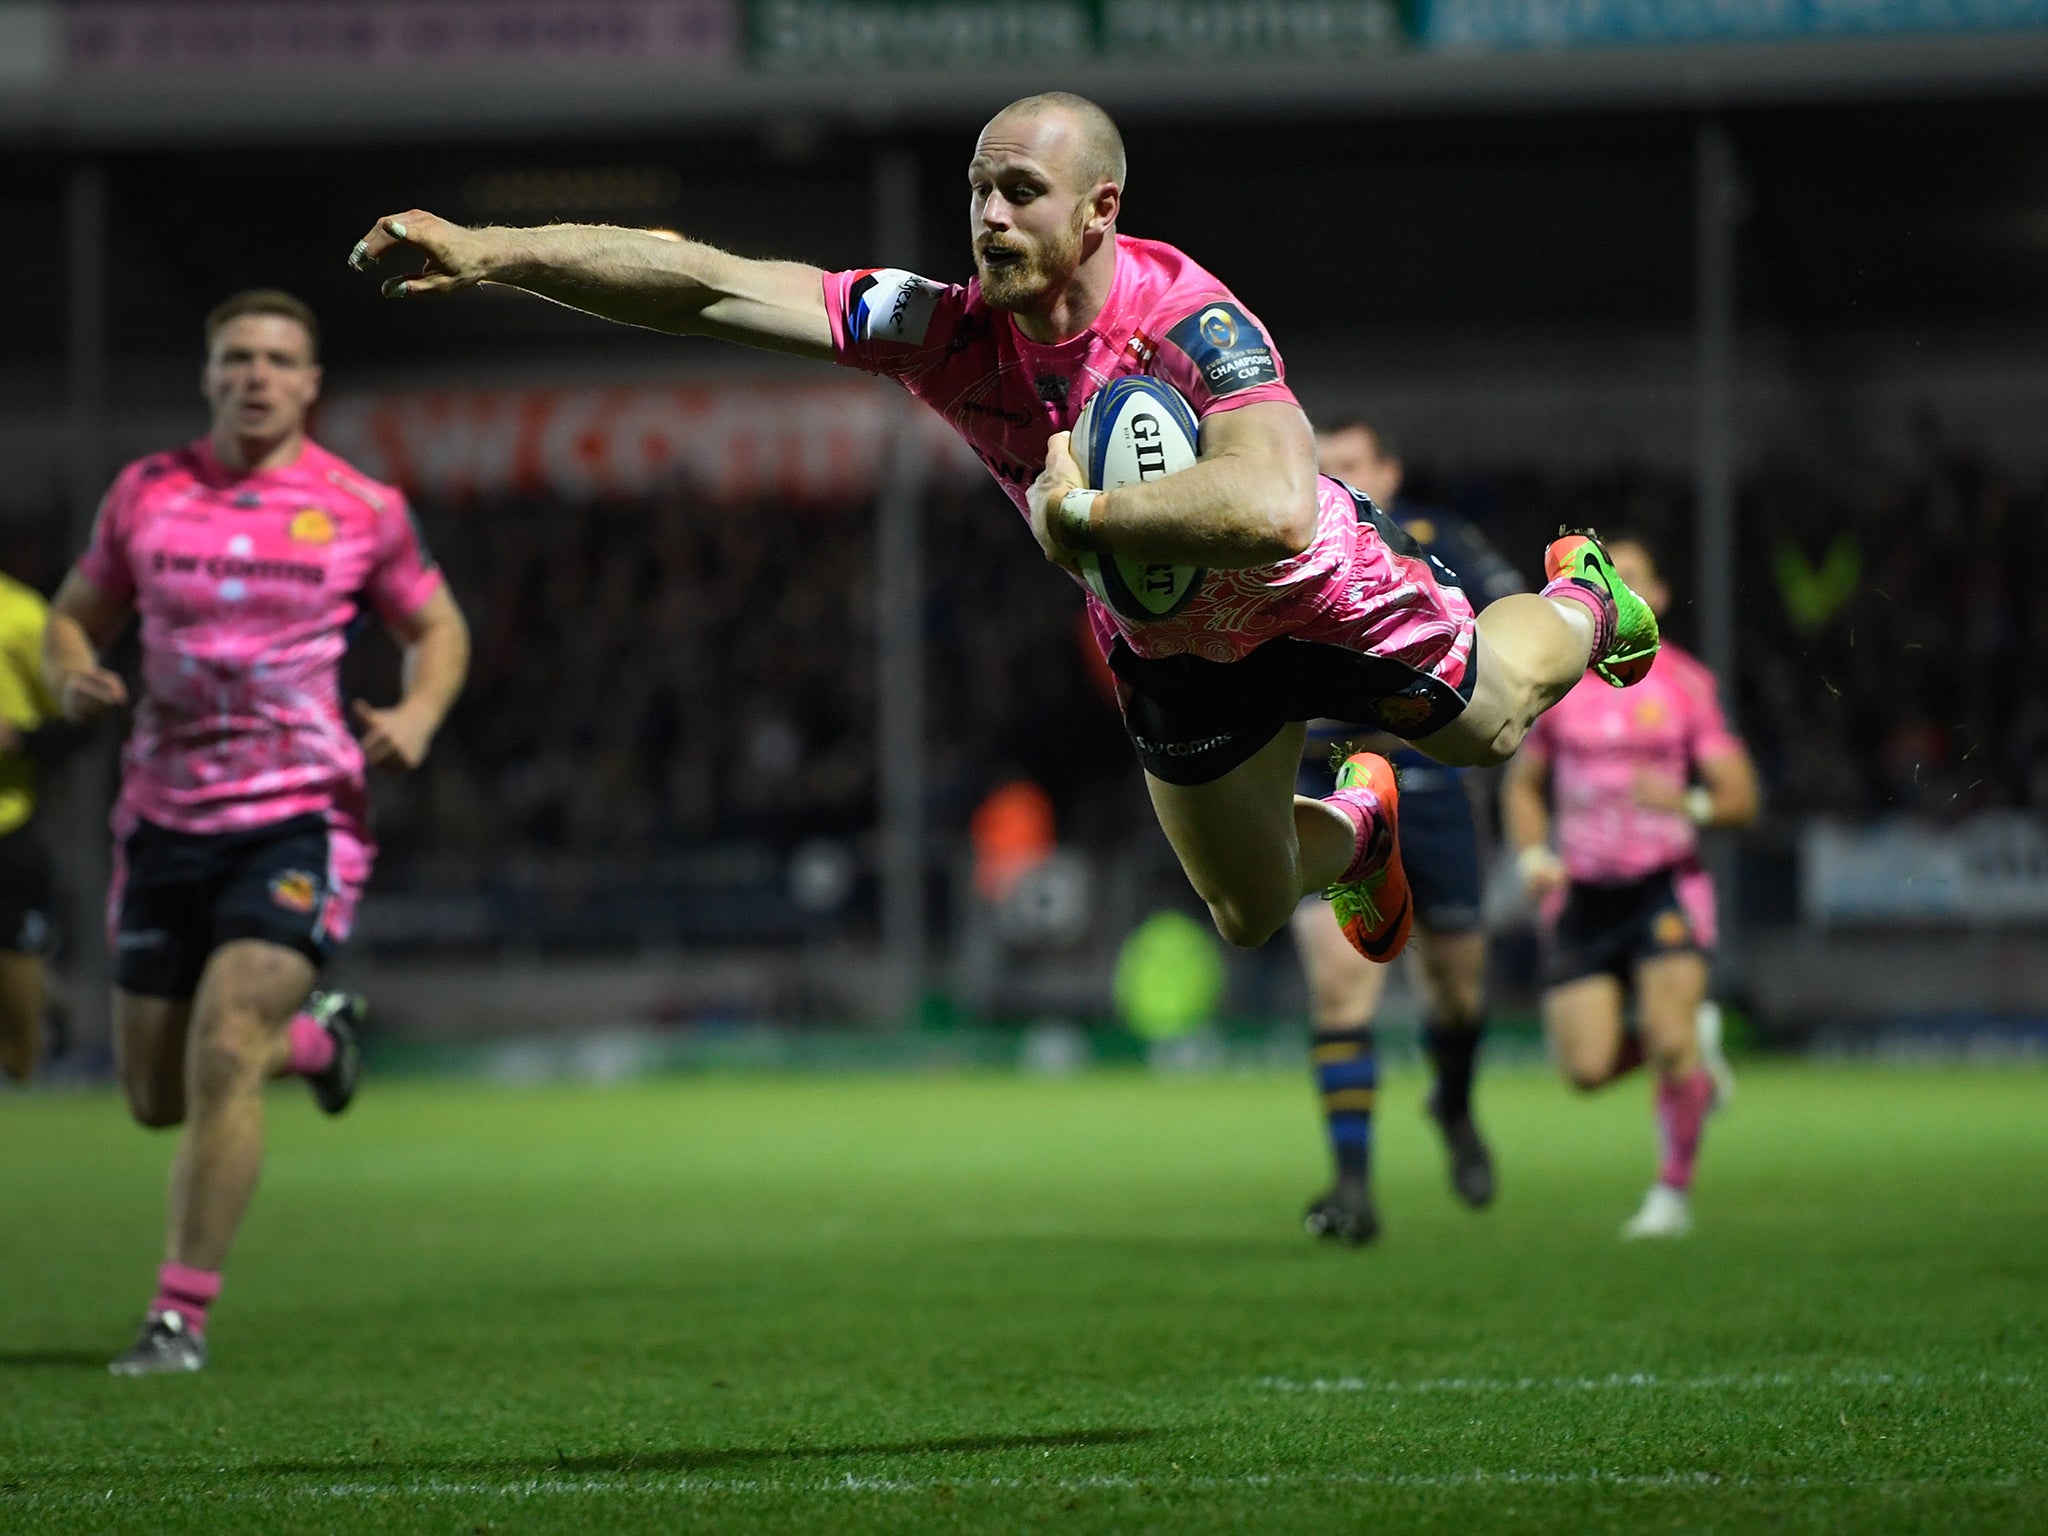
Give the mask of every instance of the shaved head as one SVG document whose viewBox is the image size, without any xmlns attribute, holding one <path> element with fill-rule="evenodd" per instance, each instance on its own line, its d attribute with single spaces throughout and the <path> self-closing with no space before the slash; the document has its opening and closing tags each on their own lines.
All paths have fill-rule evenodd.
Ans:
<svg viewBox="0 0 2048 1536">
<path fill-rule="evenodd" d="M 1067 161 L 1078 187 L 1085 188 L 1107 181 L 1123 187 L 1127 170 L 1124 146 L 1120 132 L 1107 112 L 1093 101 L 1073 93 L 1057 91 L 1027 96 L 1009 104 L 991 121 L 990 128 L 1006 119 L 1062 117 L 1074 130 Z"/>
</svg>

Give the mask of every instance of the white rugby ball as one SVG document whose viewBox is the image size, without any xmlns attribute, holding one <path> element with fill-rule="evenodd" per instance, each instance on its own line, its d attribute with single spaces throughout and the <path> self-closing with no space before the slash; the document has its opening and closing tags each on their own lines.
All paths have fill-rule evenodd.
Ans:
<svg viewBox="0 0 2048 1536">
<path fill-rule="evenodd" d="M 1088 399 L 1073 430 L 1073 451 L 1091 488 L 1107 491 L 1145 482 L 1191 467 L 1198 459 L 1199 424 L 1187 401 L 1169 384 L 1145 374 L 1115 378 Z M 1162 620 L 1180 611 L 1200 588 L 1204 569 L 1089 552 L 1077 559 L 1084 578 L 1094 594 L 1122 616 L 1137 622 Z"/>
</svg>

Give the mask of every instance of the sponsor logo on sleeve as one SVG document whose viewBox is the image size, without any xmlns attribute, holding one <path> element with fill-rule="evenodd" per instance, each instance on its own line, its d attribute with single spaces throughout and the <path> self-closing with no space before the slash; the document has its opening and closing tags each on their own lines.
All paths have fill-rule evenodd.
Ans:
<svg viewBox="0 0 2048 1536">
<path fill-rule="evenodd" d="M 1168 333 L 1167 339 L 1183 351 L 1199 369 L 1213 396 L 1220 397 L 1278 381 L 1280 367 L 1270 345 L 1259 327 L 1234 303 L 1216 302 L 1178 322 Z"/>
<path fill-rule="evenodd" d="M 856 342 L 886 341 L 915 346 L 923 343 L 944 288 L 940 284 L 899 269 L 881 269 L 861 274 L 849 292 L 849 328 Z"/>
</svg>

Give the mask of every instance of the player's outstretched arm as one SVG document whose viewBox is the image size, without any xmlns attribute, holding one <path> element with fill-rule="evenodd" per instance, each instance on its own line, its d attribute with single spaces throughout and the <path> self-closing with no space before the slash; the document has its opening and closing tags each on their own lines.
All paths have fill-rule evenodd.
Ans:
<svg viewBox="0 0 2048 1536">
<path fill-rule="evenodd" d="M 76 722 L 91 720 L 128 702 L 127 690 L 121 676 L 100 664 L 100 649 L 119 635 L 133 613 L 129 605 L 116 600 L 75 568 L 67 576 L 53 600 L 43 633 L 41 662 L 45 687 L 66 719 Z"/>
<path fill-rule="evenodd" d="M 402 698 L 390 709 L 377 709 L 358 699 L 351 710 L 362 732 L 364 758 L 369 765 L 408 771 L 419 767 L 466 681 L 471 651 L 468 622 L 445 584 L 414 611 L 391 625 L 393 637 L 403 648 Z"/>
<path fill-rule="evenodd" d="M 1178 473 L 1069 504 L 1065 493 L 1085 485 L 1064 433 L 1051 439 L 1046 469 L 1029 493 L 1034 529 L 1049 557 L 1061 562 L 1077 550 L 1100 550 L 1133 558 L 1219 569 L 1237 569 L 1272 564 L 1303 552 L 1314 540 L 1318 519 L 1314 441 L 1307 420 L 1298 407 L 1275 400 L 1213 413 L 1202 421 L 1199 462 Z M 1085 511 L 1085 524 L 1073 515 Z"/>
<path fill-rule="evenodd" d="M 387 298 L 429 296 L 454 292 L 486 282 L 512 286 L 608 320 L 680 334 L 704 335 L 823 360 L 832 359 L 832 333 L 823 297 L 822 270 L 800 263 L 741 258 L 700 243 L 622 227 L 566 224 L 530 228 L 462 227 L 419 209 L 383 217 L 350 253 L 350 265 L 362 271 L 393 254 L 423 256 L 424 264 L 413 276 L 389 278 L 382 287 Z"/>
</svg>

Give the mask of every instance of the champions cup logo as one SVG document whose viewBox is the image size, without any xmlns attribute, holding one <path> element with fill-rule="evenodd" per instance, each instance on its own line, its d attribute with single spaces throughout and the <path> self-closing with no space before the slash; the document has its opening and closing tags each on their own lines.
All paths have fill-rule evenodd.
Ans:
<svg viewBox="0 0 2048 1536">
<path fill-rule="evenodd" d="M 1236 345 L 1238 338 L 1238 328 L 1234 317 L 1226 310 L 1220 307 L 1212 307 L 1201 315 L 1198 323 L 1202 337 L 1218 349 L 1227 349 Z"/>
<path fill-rule="evenodd" d="M 1155 415 L 1146 413 L 1132 415 L 1127 429 L 1132 442 L 1136 464 L 1141 482 L 1166 474 L 1166 456 L 1165 445 L 1159 421 Z"/>
</svg>

